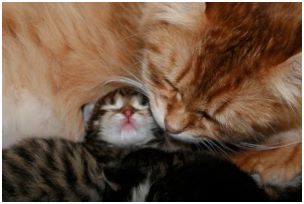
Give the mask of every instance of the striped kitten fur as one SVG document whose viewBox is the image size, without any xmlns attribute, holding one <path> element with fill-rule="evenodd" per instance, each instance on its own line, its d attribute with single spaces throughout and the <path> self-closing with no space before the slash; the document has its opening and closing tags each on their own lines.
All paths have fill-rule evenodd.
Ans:
<svg viewBox="0 0 304 204">
<path fill-rule="evenodd" d="M 105 181 L 102 172 L 104 165 L 113 160 L 121 157 L 126 152 L 121 149 L 112 147 L 104 143 L 99 142 L 83 143 L 77 143 L 62 139 L 46 139 L 33 138 L 24 141 L 8 149 L 2 151 L 3 157 L 3 190 L 2 195 L 3 201 L 102 201 L 105 185 Z"/>
<path fill-rule="evenodd" d="M 63 139 L 55 138 L 46 139 L 34 138 L 26 140 L 8 149 L 3 150 L 3 201 L 102 201 L 106 182 L 103 176 L 103 167 L 112 161 L 120 159 L 124 155 L 133 149 L 131 145 L 120 147 L 121 139 L 113 140 L 108 138 L 117 138 L 133 136 L 135 145 L 136 137 L 141 138 L 144 143 L 154 138 L 152 130 L 154 123 L 141 124 L 141 132 L 137 129 L 130 132 L 124 129 L 119 133 L 113 131 L 120 126 L 117 117 L 123 115 L 122 109 L 128 105 L 129 111 L 133 108 L 134 113 L 129 119 L 136 116 L 137 112 L 142 114 L 144 118 L 138 118 L 143 121 L 151 121 L 151 115 L 147 109 L 137 110 L 129 103 L 131 98 L 136 103 L 138 109 L 138 104 L 142 98 L 136 92 L 129 90 L 126 93 L 120 90 L 112 93 L 101 99 L 97 103 L 87 126 L 87 134 L 84 142 L 74 142 Z M 116 125 L 105 127 L 111 135 L 106 136 L 103 132 L 97 131 L 109 120 Z M 114 110 L 116 107 L 108 105 L 109 101 L 114 103 L 119 102 L 119 109 Z M 113 115 L 114 121 L 109 117 Z M 142 133 L 146 138 L 141 137 Z M 124 93 L 124 96 L 119 94 Z"/>
</svg>

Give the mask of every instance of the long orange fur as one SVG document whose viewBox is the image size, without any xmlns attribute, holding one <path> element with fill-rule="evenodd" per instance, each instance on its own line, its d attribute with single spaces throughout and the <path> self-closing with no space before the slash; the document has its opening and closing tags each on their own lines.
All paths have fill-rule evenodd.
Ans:
<svg viewBox="0 0 304 204">
<path fill-rule="evenodd" d="M 165 124 L 180 133 L 176 137 L 187 140 L 199 141 L 203 139 L 215 139 L 219 141 L 232 142 L 248 141 L 266 143 L 270 140 L 284 142 L 284 138 L 301 140 L 301 3 L 295 3 L 225 3 L 153 3 L 149 4 L 69 3 L 3 3 L 3 132 L 4 144 L 8 145 L 17 139 L 32 136 L 49 136 L 54 135 L 76 140 L 80 140 L 83 133 L 81 114 L 81 107 L 86 103 L 99 97 L 107 92 L 107 88 L 101 86 L 105 80 L 120 75 L 142 81 L 149 94 L 153 113 L 159 125 L 165 128 Z M 284 149 L 249 152 L 236 155 L 233 160 L 247 172 L 257 171 L 262 174 L 265 181 L 272 183 L 275 178 L 283 184 L 301 171 L 301 148 L 297 145 Z M 274 165 L 276 157 L 285 164 Z M 292 161 L 289 165 L 283 162 L 288 160 Z"/>
</svg>

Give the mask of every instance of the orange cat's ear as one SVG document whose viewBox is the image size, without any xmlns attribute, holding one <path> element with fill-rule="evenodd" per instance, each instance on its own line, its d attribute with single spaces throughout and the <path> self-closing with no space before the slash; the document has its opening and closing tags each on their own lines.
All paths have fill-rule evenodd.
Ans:
<svg viewBox="0 0 304 204">
<path fill-rule="evenodd" d="M 298 53 L 277 66 L 273 71 L 271 74 L 270 79 L 268 82 L 270 86 L 270 87 L 278 97 L 285 101 L 286 103 L 294 108 L 300 108 L 301 100 L 301 88 L 302 78 L 301 74 L 302 60 L 302 53 Z"/>
<path fill-rule="evenodd" d="M 156 3 L 154 4 L 148 4 L 146 9 L 145 14 L 143 21 L 145 25 L 157 23 L 162 22 L 175 25 L 187 30 L 192 30 L 196 29 L 201 25 L 204 18 L 204 14 L 206 6 L 206 3 Z"/>
</svg>

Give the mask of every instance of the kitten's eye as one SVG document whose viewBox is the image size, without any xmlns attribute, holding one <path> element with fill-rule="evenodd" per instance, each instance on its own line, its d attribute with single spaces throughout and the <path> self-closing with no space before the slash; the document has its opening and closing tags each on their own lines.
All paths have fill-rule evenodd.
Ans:
<svg viewBox="0 0 304 204">
<path fill-rule="evenodd" d="M 131 99 L 131 103 L 134 108 L 138 110 L 144 110 L 148 108 L 148 99 L 145 97 L 138 95 L 136 96 Z"/>
<path fill-rule="evenodd" d="M 125 90 L 121 89 L 120 90 L 119 89 L 117 93 L 121 96 L 125 96 L 126 92 L 125 94 Z"/>
<path fill-rule="evenodd" d="M 115 103 L 114 97 L 108 97 L 106 98 L 105 99 L 104 104 L 107 105 L 114 105 Z"/>
<path fill-rule="evenodd" d="M 115 104 L 115 101 L 113 97 L 111 97 L 110 99 L 109 97 L 108 104 L 113 105 Z"/>
<path fill-rule="evenodd" d="M 114 94 L 116 95 L 106 98 L 105 100 L 105 104 L 102 106 L 101 107 L 102 110 L 119 110 L 124 104 L 124 102 L 122 96 L 117 93 Z"/>
<path fill-rule="evenodd" d="M 148 101 L 149 103 L 148 98 L 145 97 L 141 97 L 140 104 L 143 106 L 148 106 Z"/>
</svg>

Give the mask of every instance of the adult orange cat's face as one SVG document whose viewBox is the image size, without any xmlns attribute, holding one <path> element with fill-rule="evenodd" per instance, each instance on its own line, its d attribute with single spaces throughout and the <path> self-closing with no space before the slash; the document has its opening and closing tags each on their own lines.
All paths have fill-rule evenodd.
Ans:
<svg viewBox="0 0 304 204">
<path fill-rule="evenodd" d="M 152 112 L 158 124 L 176 138 L 189 141 L 199 141 L 205 138 L 227 141 L 242 141 L 257 138 L 275 133 L 299 124 L 300 120 L 301 84 L 301 61 L 299 55 L 293 56 L 301 51 L 301 4 L 295 4 L 231 4 L 219 4 L 163 4 L 153 5 L 147 8 L 147 15 L 144 20 L 145 46 L 142 78 L 149 93 Z M 289 11 L 294 11 L 291 16 Z"/>
</svg>

